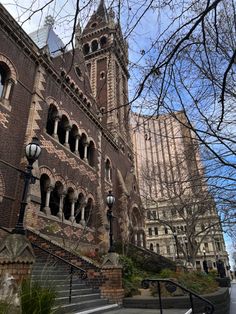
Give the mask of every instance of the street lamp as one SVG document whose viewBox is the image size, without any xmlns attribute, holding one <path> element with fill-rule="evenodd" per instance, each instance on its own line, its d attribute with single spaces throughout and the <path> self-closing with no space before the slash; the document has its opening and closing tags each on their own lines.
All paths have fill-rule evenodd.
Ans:
<svg viewBox="0 0 236 314">
<path fill-rule="evenodd" d="M 23 172 L 24 180 L 24 186 L 20 210 L 17 223 L 13 231 L 13 233 L 18 234 L 25 234 L 25 230 L 23 225 L 26 206 L 27 204 L 27 199 L 29 187 L 30 184 L 34 184 L 36 180 L 36 177 L 32 175 L 33 163 L 38 159 L 41 152 L 41 148 L 37 137 L 33 137 L 31 143 L 28 144 L 25 148 L 25 155 L 28 161 L 28 164 L 25 172 Z"/>
<path fill-rule="evenodd" d="M 107 218 L 109 222 L 109 248 L 108 253 L 114 252 L 113 241 L 113 230 L 112 221 L 113 219 L 112 208 L 115 202 L 115 197 L 113 196 L 111 191 L 110 190 L 106 198 L 106 202 L 109 209 L 107 211 Z"/>
<path fill-rule="evenodd" d="M 208 274 L 208 267 L 206 257 L 206 251 L 204 247 L 203 249 L 204 259 L 203 264 L 203 268 L 206 274 Z"/>
<path fill-rule="evenodd" d="M 173 234 L 175 241 L 176 247 L 177 259 L 179 259 L 179 253 L 177 239 L 177 234 L 175 230 L 173 233 Z"/>
</svg>

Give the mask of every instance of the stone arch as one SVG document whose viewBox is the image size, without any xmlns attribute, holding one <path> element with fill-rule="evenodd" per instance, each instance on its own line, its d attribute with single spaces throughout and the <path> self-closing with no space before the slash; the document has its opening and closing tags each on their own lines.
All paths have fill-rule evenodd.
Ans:
<svg viewBox="0 0 236 314">
<path fill-rule="evenodd" d="M 39 167 L 40 176 L 44 174 L 48 175 L 49 179 L 50 177 L 51 186 L 54 186 L 55 184 L 55 180 L 54 175 L 50 168 L 49 168 L 46 166 L 43 165 Z"/>
<path fill-rule="evenodd" d="M 60 181 L 62 184 L 64 188 L 65 191 L 66 185 L 66 181 L 65 180 L 61 175 L 57 174 L 54 176 L 54 178 L 55 182 Z"/>
<path fill-rule="evenodd" d="M 0 54 L 0 63 L 2 63 L 6 65 L 9 69 L 10 73 L 10 78 L 14 81 L 15 85 L 17 83 L 17 79 L 18 75 L 16 69 L 14 65 L 10 60 L 10 59 L 5 56 L 6 55 Z"/>
<path fill-rule="evenodd" d="M 50 96 L 46 98 L 46 102 L 50 107 L 50 104 L 53 104 L 58 110 L 59 113 L 60 109 L 60 108 L 57 102 L 53 97 Z"/>
<path fill-rule="evenodd" d="M 0 173 L 0 202 L 2 202 L 3 198 L 3 197 L 5 194 L 5 184 L 3 176 L 1 172 Z"/>
<path fill-rule="evenodd" d="M 66 190 L 70 189 L 69 188 L 73 189 L 77 197 L 77 189 L 75 184 L 71 181 L 67 181 L 66 184 Z"/>
</svg>

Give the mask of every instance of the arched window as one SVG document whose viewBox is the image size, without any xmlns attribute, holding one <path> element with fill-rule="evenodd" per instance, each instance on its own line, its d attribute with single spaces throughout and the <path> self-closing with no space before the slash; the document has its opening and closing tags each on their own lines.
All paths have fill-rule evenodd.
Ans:
<svg viewBox="0 0 236 314">
<path fill-rule="evenodd" d="M 157 254 L 160 254 L 160 247 L 158 243 L 156 245 L 156 250 Z"/>
<path fill-rule="evenodd" d="M 69 134 L 69 143 L 70 149 L 72 152 L 76 152 L 74 151 L 79 148 L 76 147 L 76 138 L 78 135 L 78 129 L 76 125 L 73 125 L 71 130 Z"/>
<path fill-rule="evenodd" d="M 92 52 L 96 51 L 98 48 L 98 41 L 97 40 L 93 40 L 91 44 L 91 46 Z"/>
<path fill-rule="evenodd" d="M 76 223 L 80 223 L 83 218 L 84 221 L 84 210 L 85 202 L 85 198 L 83 194 L 84 193 L 80 193 L 78 197 L 78 199 L 75 205 L 75 219 Z"/>
<path fill-rule="evenodd" d="M 43 210 L 45 208 L 46 204 L 46 197 L 48 189 L 50 185 L 50 179 L 47 174 L 42 174 L 40 178 L 40 184 L 41 200 L 41 204 L 40 209 Z"/>
<path fill-rule="evenodd" d="M 71 216 L 71 206 L 74 195 L 74 190 L 72 188 L 68 188 L 68 189 L 64 202 L 64 218 L 68 221 Z"/>
<path fill-rule="evenodd" d="M 101 48 L 105 47 L 107 43 L 107 37 L 106 36 L 102 36 L 100 40 L 100 42 Z"/>
<path fill-rule="evenodd" d="M 95 156 L 95 146 L 93 142 L 94 141 L 90 141 L 88 148 L 87 156 L 89 165 L 93 167 L 94 167 L 95 161 L 94 162 Z"/>
<path fill-rule="evenodd" d="M 14 80 L 12 79 L 11 74 L 12 74 L 9 67 L 5 62 L 1 61 L 0 62 L 0 99 L 2 99 L 9 100 L 13 84 L 14 84 Z"/>
<path fill-rule="evenodd" d="M 61 182 L 57 181 L 54 188 L 51 193 L 50 196 L 50 201 L 49 206 L 51 210 L 51 215 L 56 216 L 59 212 L 60 202 L 60 198 L 63 192 L 63 186 Z"/>
<path fill-rule="evenodd" d="M 46 132 L 50 135 L 53 135 L 54 131 L 55 121 L 56 117 L 58 117 L 58 111 L 55 105 L 51 104 L 50 104 L 48 112 L 46 128 Z"/>
<path fill-rule="evenodd" d="M 85 211 L 84 216 L 85 222 L 87 226 L 91 226 L 92 224 L 92 216 L 93 200 L 90 198 L 89 198 L 85 208 Z"/>
<path fill-rule="evenodd" d="M 83 51 L 84 55 L 85 55 L 89 54 L 90 50 L 90 47 L 88 43 L 86 43 L 83 47 Z"/>
<path fill-rule="evenodd" d="M 87 156 L 85 156 L 85 146 L 87 142 L 87 138 L 85 134 L 83 133 L 80 138 L 79 143 L 79 155 L 81 159 L 87 158 Z"/>
<path fill-rule="evenodd" d="M 62 117 L 58 125 L 58 138 L 60 143 L 63 144 L 65 143 L 66 135 L 67 126 L 68 128 L 69 126 L 69 122 L 66 116 L 64 115 L 62 115 Z"/>
<path fill-rule="evenodd" d="M 150 243 L 149 249 L 152 251 L 154 250 L 153 245 L 153 243 Z"/>
</svg>

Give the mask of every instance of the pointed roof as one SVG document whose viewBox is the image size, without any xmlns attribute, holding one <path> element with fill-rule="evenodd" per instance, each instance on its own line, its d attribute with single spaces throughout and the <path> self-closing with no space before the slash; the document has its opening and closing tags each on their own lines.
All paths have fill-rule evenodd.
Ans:
<svg viewBox="0 0 236 314">
<path fill-rule="evenodd" d="M 100 0 L 100 2 L 96 12 L 95 11 L 95 15 L 99 16 L 106 21 L 107 21 L 107 11 L 104 0 Z"/>
<path fill-rule="evenodd" d="M 93 29 L 92 25 L 96 22 L 96 26 L 95 26 L 97 29 L 97 26 L 101 27 L 105 26 L 108 22 L 108 15 L 104 0 L 100 0 L 100 2 L 97 8 L 97 9 L 93 14 L 89 20 L 86 26 L 83 31 L 83 34 L 88 32 L 93 31 Z"/>
</svg>

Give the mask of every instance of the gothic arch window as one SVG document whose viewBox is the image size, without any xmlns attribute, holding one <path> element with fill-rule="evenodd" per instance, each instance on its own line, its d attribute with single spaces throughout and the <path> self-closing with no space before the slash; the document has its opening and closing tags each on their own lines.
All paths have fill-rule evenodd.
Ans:
<svg viewBox="0 0 236 314">
<path fill-rule="evenodd" d="M 59 120 L 58 129 L 58 138 L 60 143 L 64 145 L 66 141 L 66 133 L 67 129 L 69 126 L 69 122 L 68 118 L 64 115 L 62 115 L 62 117 L 60 121 Z"/>
<path fill-rule="evenodd" d="M 88 43 L 86 43 L 83 47 L 83 51 L 84 55 L 85 55 L 89 54 L 90 50 L 90 47 Z"/>
<path fill-rule="evenodd" d="M 91 44 L 91 48 L 92 52 L 95 52 L 98 48 L 98 41 L 97 40 L 93 40 Z"/>
<path fill-rule="evenodd" d="M 46 128 L 46 132 L 50 135 L 53 135 L 55 126 L 55 121 L 58 116 L 58 111 L 55 105 L 54 104 L 50 104 L 48 112 Z"/>
<path fill-rule="evenodd" d="M 88 162 L 90 166 L 94 167 L 95 163 L 95 146 L 93 141 L 90 141 L 88 148 L 87 155 Z"/>
<path fill-rule="evenodd" d="M 112 179 L 112 169 L 110 160 L 107 158 L 105 164 L 105 178 L 107 181 L 111 181 Z"/>
<path fill-rule="evenodd" d="M 41 203 L 40 210 L 43 211 L 47 204 L 46 205 L 46 200 L 47 192 L 50 186 L 50 179 L 48 175 L 46 174 L 42 174 L 40 178 L 40 187 L 41 199 Z"/>
<path fill-rule="evenodd" d="M 153 242 L 152 244 L 151 242 L 149 248 L 152 252 L 154 249 Z"/>
<path fill-rule="evenodd" d="M 106 46 L 107 42 L 107 37 L 106 36 L 102 36 L 100 39 L 100 44 L 101 48 L 104 48 Z"/>
<path fill-rule="evenodd" d="M 156 250 L 157 254 L 160 254 L 160 247 L 158 243 L 156 245 Z"/>
</svg>

